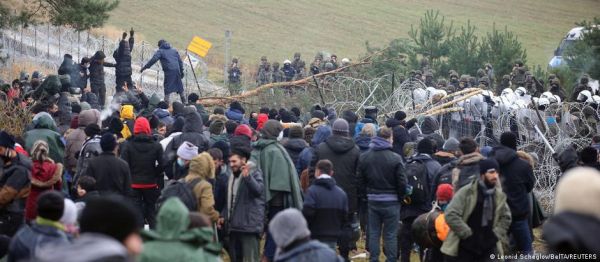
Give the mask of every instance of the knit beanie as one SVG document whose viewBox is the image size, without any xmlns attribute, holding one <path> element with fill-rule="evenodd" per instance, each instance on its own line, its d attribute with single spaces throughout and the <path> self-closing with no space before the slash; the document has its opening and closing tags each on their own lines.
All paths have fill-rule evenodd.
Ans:
<svg viewBox="0 0 600 262">
<path fill-rule="evenodd" d="M 84 128 L 84 132 L 87 137 L 92 137 L 101 133 L 101 129 L 100 128 L 97 124 L 93 123 L 88 125 Z"/>
<path fill-rule="evenodd" d="M 37 215 L 43 218 L 54 221 L 59 221 L 59 220 L 63 214 L 64 206 L 64 197 L 59 191 L 51 190 L 47 190 L 41 194 L 38 198 L 37 203 Z"/>
<path fill-rule="evenodd" d="M 82 111 L 81 106 L 79 103 L 72 103 L 71 106 L 71 112 L 75 114 L 77 114 L 81 112 Z"/>
<path fill-rule="evenodd" d="M 0 146 L 3 147 L 7 148 L 14 149 L 15 141 L 12 135 L 4 131 L 0 131 Z"/>
<path fill-rule="evenodd" d="M 174 122 L 172 126 L 172 132 L 181 132 L 185 123 L 185 119 L 182 117 L 177 117 Z"/>
<path fill-rule="evenodd" d="M 436 191 L 436 195 L 437 201 L 444 202 L 448 202 L 452 199 L 454 194 L 452 185 L 448 184 L 440 184 L 437 189 Z"/>
<path fill-rule="evenodd" d="M 423 138 L 423 139 L 419 141 L 417 145 L 417 149 L 418 153 L 424 154 L 428 154 L 430 155 L 434 154 L 435 148 L 434 144 L 433 144 L 432 140 L 431 140 L 427 138 Z"/>
<path fill-rule="evenodd" d="M 262 137 L 266 139 L 277 139 L 277 138 L 281 132 L 282 132 L 283 128 L 280 122 L 272 119 L 266 122 L 260 132 L 261 132 Z"/>
<path fill-rule="evenodd" d="M 555 198 L 554 213 L 558 214 L 562 212 L 571 212 L 583 215 L 592 216 L 599 220 L 600 220 L 600 196 L 600 173 L 596 169 L 585 167 L 579 167 L 568 170 L 560 179 L 555 192 Z"/>
<path fill-rule="evenodd" d="M 443 145 L 443 150 L 447 152 L 450 152 L 459 151 L 459 146 L 460 142 L 455 138 L 453 137 L 448 138 Z"/>
<path fill-rule="evenodd" d="M 488 172 L 489 170 L 493 169 L 497 171 L 499 171 L 499 165 L 497 161 L 495 159 L 491 158 L 488 158 L 481 160 L 479 163 L 480 174 L 484 174 Z"/>
<path fill-rule="evenodd" d="M 308 228 L 305 218 L 299 210 L 292 208 L 288 208 L 276 214 L 269 224 L 269 230 L 277 247 L 282 248 L 287 247 L 295 241 L 301 239 L 309 237 L 311 233 Z"/>
<path fill-rule="evenodd" d="M 237 126 L 234 132 L 234 136 L 245 136 L 251 139 L 252 139 L 252 132 L 251 128 L 247 125 L 246 124 L 242 124 Z"/>
<path fill-rule="evenodd" d="M 87 102 L 82 102 L 80 103 L 81 111 L 86 110 L 87 110 L 91 109 L 91 105 Z"/>
<path fill-rule="evenodd" d="M 65 225 L 75 225 L 77 222 L 78 212 L 77 208 L 75 204 L 72 200 L 64 198 L 64 208 L 63 213 L 59 221 L 60 222 Z"/>
<path fill-rule="evenodd" d="M 311 117 L 312 118 L 317 118 L 321 120 L 325 120 L 323 119 L 327 116 L 326 115 L 323 111 L 320 110 L 316 110 L 312 112 Z"/>
<path fill-rule="evenodd" d="M 289 128 L 289 133 L 288 135 L 290 139 L 295 138 L 304 138 L 304 130 L 301 126 L 297 125 L 291 125 Z"/>
<path fill-rule="evenodd" d="M 212 121 L 209 127 L 209 130 L 210 134 L 215 135 L 219 135 L 223 133 L 225 123 L 223 121 L 219 120 L 214 120 L 216 121 Z"/>
<path fill-rule="evenodd" d="M 336 119 L 333 123 L 332 127 L 332 131 L 337 133 L 348 134 L 349 132 L 349 125 L 347 121 L 345 119 L 341 118 L 342 119 Z"/>
<path fill-rule="evenodd" d="M 500 139 L 500 143 L 504 146 L 508 147 L 514 150 L 518 149 L 517 148 L 517 136 L 513 133 L 509 131 L 502 133 Z"/>
<path fill-rule="evenodd" d="M 193 159 L 194 157 L 198 155 L 198 147 L 191 143 L 187 141 L 184 141 L 179 147 L 177 151 L 177 156 L 182 159 L 185 160 L 189 161 Z"/>
<path fill-rule="evenodd" d="M 185 107 L 182 103 L 175 101 L 172 104 L 172 115 L 180 115 L 184 114 L 184 107 Z"/>
<path fill-rule="evenodd" d="M 109 195 L 90 199 L 86 204 L 86 206 L 83 210 L 80 219 L 80 227 L 81 233 L 97 233 L 111 237 L 122 243 L 130 234 L 138 232 L 141 226 L 137 224 L 139 220 L 136 207 L 132 206 L 128 200 L 118 195 Z"/>
<path fill-rule="evenodd" d="M 136 119 L 134 126 L 134 133 L 135 135 L 140 134 L 151 135 L 151 130 L 149 122 L 147 118 L 143 117 L 140 117 Z"/>
<path fill-rule="evenodd" d="M 100 145 L 103 152 L 112 152 L 115 148 L 117 145 L 117 141 L 113 133 L 106 133 L 104 134 L 103 134 L 100 141 Z"/>
</svg>

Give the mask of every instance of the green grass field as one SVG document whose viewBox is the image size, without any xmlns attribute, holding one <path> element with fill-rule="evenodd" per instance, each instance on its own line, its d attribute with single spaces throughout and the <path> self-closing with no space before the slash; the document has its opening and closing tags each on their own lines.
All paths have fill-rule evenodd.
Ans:
<svg viewBox="0 0 600 262">
<path fill-rule="evenodd" d="M 195 34 L 214 43 L 207 59 L 212 67 L 222 66 L 224 32 L 227 28 L 233 31 L 231 54 L 240 58 L 242 65 L 257 64 L 260 56 L 267 55 L 271 61 L 282 61 L 289 58 L 298 50 L 309 63 L 317 51 L 325 51 L 337 54 L 339 58 L 345 57 L 356 58 L 365 52 L 365 40 L 375 46 L 383 46 L 393 38 L 407 37 L 411 24 L 417 24 L 420 17 L 429 9 L 437 9 L 456 25 L 463 25 L 470 19 L 481 35 L 490 30 L 495 22 L 497 28 L 502 29 L 506 26 L 516 33 L 528 51 L 528 64 L 545 66 L 562 37 L 577 21 L 588 20 L 599 15 L 600 1 L 594 0 L 491 0 L 481 1 L 459 0 L 379 0 L 371 1 L 349 0 L 311 1 L 307 0 L 286 1 L 268 0 L 240 1 L 177 0 L 170 1 L 158 0 L 122 0 L 119 7 L 112 12 L 108 25 L 126 29 L 132 26 L 149 41 L 154 42 L 163 37 L 180 49 L 184 48 Z"/>
</svg>

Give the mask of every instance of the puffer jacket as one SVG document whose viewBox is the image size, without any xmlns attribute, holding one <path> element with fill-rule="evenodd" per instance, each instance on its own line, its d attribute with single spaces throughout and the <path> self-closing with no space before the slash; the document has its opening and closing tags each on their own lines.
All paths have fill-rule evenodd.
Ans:
<svg viewBox="0 0 600 262">
<path fill-rule="evenodd" d="M 0 176 L 0 211 L 5 212 L 22 214 L 25 208 L 26 203 L 26 199 L 30 191 L 30 180 L 29 175 L 32 168 L 32 163 L 30 159 L 22 154 L 18 153 L 16 158 L 11 159 L 11 164 L 7 166 L 4 166 L 5 163 L 0 159 L 0 172 L 3 176 Z"/>
<path fill-rule="evenodd" d="M 358 182 L 359 188 L 358 192 L 361 199 L 367 199 L 367 195 L 388 195 L 395 196 L 399 201 L 405 195 L 407 183 L 401 156 L 393 152 L 391 143 L 379 137 L 374 137 L 370 150 L 360 156 L 358 166 L 358 170 L 359 178 Z"/>
<path fill-rule="evenodd" d="M 20 229 L 10 243 L 7 261 L 13 262 L 14 261 L 28 261 L 38 259 L 38 251 L 50 246 L 66 245 L 70 243 L 67 236 L 61 229 L 57 228 L 58 225 L 42 225 L 35 223 L 31 226 L 25 226 Z M 59 224 L 58 222 L 54 222 L 55 224 Z"/>
<path fill-rule="evenodd" d="M 105 54 L 101 51 L 97 51 L 91 59 L 89 69 L 89 75 L 90 85 L 92 90 L 97 90 L 100 88 L 105 87 L 105 74 L 104 67 L 115 67 L 115 64 L 106 62 L 104 62 L 104 58 L 106 58 Z"/>
<path fill-rule="evenodd" d="M 38 140 L 43 140 L 47 142 L 49 147 L 49 157 L 57 163 L 64 163 L 64 158 L 65 146 L 62 141 L 62 138 L 60 134 L 56 132 L 57 128 L 53 119 L 48 113 L 43 112 L 38 114 L 34 118 L 33 125 L 34 123 L 34 129 L 27 131 L 24 135 L 25 144 L 25 148 L 29 151 L 31 151 L 34 143 Z"/>
<path fill-rule="evenodd" d="M 308 147 L 308 145 L 304 139 L 298 138 L 291 138 L 293 139 L 288 139 L 283 142 L 282 144 L 288 153 L 294 164 L 297 165 L 300 154 L 304 149 Z"/>
<path fill-rule="evenodd" d="M 351 137 L 333 135 L 324 142 L 320 144 L 316 149 L 313 154 L 310 167 L 310 171 L 311 177 L 314 177 L 314 169 L 318 160 L 327 159 L 333 163 L 334 169 L 334 178 L 339 186 L 344 190 L 348 197 L 349 207 L 349 213 L 353 214 L 357 211 L 358 205 L 358 187 L 357 183 L 358 181 L 357 170 L 360 151 Z"/>
<path fill-rule="evenodd" d="M 519 158 L 515 150 L 502 146 L 493 149 L 492 156 L 498 161 L 500 168 L 500 179 L 502 183 L 502 188 L 507 197 L 507 202 L 509 206 L 513 220 L 520 220 L 524 219 L 530 214 L 529 195 L 533 189 L 536 180 L 533 174 L 532 168 L 528 162 Z"/>
<path fill-rule="evenodd" d="M 68 134 L 65 139 L 66 141 L 66 150 L 65 161 L 67 170 L 74 174 L 77 166 L 78 155 L 81 150 L 84 143 L 87 137 L 84 131 L 85 127 L 90 124 L 98 124 L 100 127 L 100 111 L 93 109 L 82 111 L 79 115 L 79 127 Z"/>
<path fill-rule="evenodd" d="M 276 253 L 274 261 L 277 262 L 291 262 L 314 261 L 322 261 L 341 262 L 344 260 L 338 256 L 334 250 L 322 243 L 316 240 L 311 240 L 309 241 L 300 243 L 296 246 L 287 248 L 286 250 L 280 250 Z"/>
<path fill-rule="evenodd" d="M 166 126 L 170 126 L 174 123 L 174 119 L 173 118 L 167 110 L 159 108 L 158 108 L 153 111 L 153 115 L 157 117 L 158 118 L 160 122 L 164 123 Z"/>
<path fill-rule="evenodd" d="M 347 197 L 343 190 L 337 186 L 333 178 L 329 177 L 316 179 L 312 185 L 308 189 L 306 193 L 302 212 L 308 223 L 312 238 L 322 241 L 326 241 L 337 242 L 341 235 L 343 226 L 347 223 L 348 213 L 348 203 Z"/>
<path fill-rule="evenodd" d="M 131 182 L 133 189 L 138 185 L 151 185 L 156 184 L 161 177 L 163 164 L 162 165 L 163 153 L 162 146 L 151 137 L 147 135 L 137 134 L 124 143 L 121 148 L 121 158 L 129 164 L 131 175 Z"/>
<path fill-rule="evenodd" d="M 252 233 L 259 234 L 263 232 L 265 220 L 265 197 L 263 176 L 259 169 L 253 169 L 247 177 L 243 177 L 239 173 L 237 178 L 233 174 L 229 176 L 228 187 L 228 191 L 232 190 L 234 179 L 239 179 L 240 179 L 235 201 L 231 199 L 231 194 L 227 193 L 227 208 L 225 208 L 225 217 L 229 224 L 229 230 L 233 232 Z M 230 205 L 233 201 L 233 206 Z"/>
<path fill-rule="evenodd" d="M 126 41 L 123 38 L 119 43 L 118 49 L 113 53 L 113 57 L 116 62 L 115 71 L 116 75 L 121 77 L 128 76 L 132 76 L 132 65 L 131 60 L 132 58 L 131 53 L 133 49 L 134 43 L 134 37 L 130 36 L 128 41 Z"/>
</svg>

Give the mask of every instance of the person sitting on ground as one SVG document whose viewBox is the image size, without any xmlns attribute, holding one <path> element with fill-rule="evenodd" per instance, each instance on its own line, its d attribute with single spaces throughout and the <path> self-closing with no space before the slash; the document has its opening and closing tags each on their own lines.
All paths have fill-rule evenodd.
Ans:
<svg viewBox="0 0 600 262">
<path fill-rule="evenodd" d="M 319 261 L 326 262 L 343 261 L 341 257 L 337 256 L 335 251 L 326 245 L 316 240 L 310 240 L 311 233 L 307 227 L 307 223 L 300 211 L 294 208 L 288 208 L 275 215 L 269 224 L 269 230 L 273 236 L 274 241 L 278 249 L 274 259 L 275 262 L 294 261 Z"/>
</svg>

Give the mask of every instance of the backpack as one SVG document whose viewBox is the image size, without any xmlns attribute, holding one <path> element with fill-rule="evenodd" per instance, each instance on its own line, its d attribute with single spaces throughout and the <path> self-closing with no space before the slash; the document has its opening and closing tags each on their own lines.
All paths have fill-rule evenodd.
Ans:
<svg viewBox="0 0 600 262">
<path fill-rule="evenodd" d="M 193 190 L 193 189 L 202 179 L 198 178 L 186 183 L 183 179 L 173 181 L 169 183 L 165 186 L 156 202 L 157 210 L 159 210 L 163 203 L 168 199 L 172 197 L 176 197 L 180 199 L 185 205 L 189 211 L 198 211 L 198 202 Z"/>
<path fill-rule="evenodd" d="M 430 194 L 430 187 L 428 171 L 425 164 L 422 160 L 409 159 L 407 164 L 405 168 L 405 174 L 407 174 L 407 180 L 409 187 L 412 187 L 412 191 L 410 194 L 410 200 L 406 205 L 421 205 L 429 202 Z"/>
</svg>

